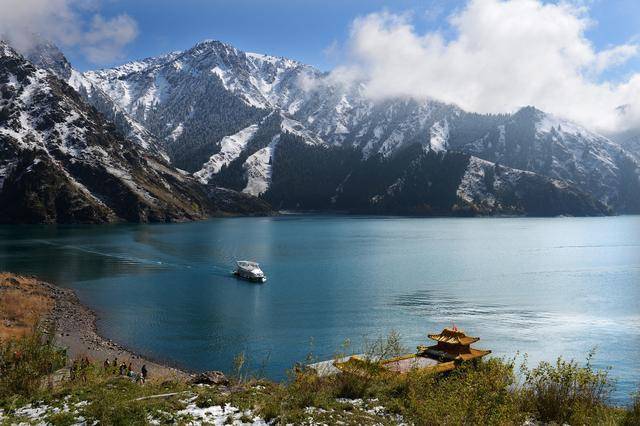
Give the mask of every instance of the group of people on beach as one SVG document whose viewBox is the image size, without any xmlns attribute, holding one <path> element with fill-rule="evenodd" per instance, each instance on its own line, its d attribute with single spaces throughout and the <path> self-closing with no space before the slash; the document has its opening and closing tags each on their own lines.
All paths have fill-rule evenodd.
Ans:
<svg viewBox="0 0 640 426">
<path fill-rule="evenodd" d="M 115 357 L 111 363 L 109 359 L 105 359 L 103 365 L 105 373 L 114 374 L 130 378 L 137 383 L 144 384 L 148 377 L 148 372 L 146 364 L 142 366 L 141 371 L 138 373 L 133 370 L 131 362 L 130 361 L 127 365 L 123 360 L 119 365 L 117 357 Z M 69 367 L 69 378 L 71 381 L 80 380 L 87 383 L 87 374 L 92 366 L 92 364 L 87 356 L 83 356 L 74 360 Z"/>
<path fill-rule="evenodd" d="M 103 364 L 105 372 L 109 372 L 112 374 L 116 374 L 134 379 L 137 383 L 144 384 L 147 379 L 148 375 L 148 371 L 146 367 L 146 364 L 142 366 L 140 373 L 136 373 L 133 369 L 130 361 L 128 364 L 123 361 L 119 364 L 116 356 L 111 363 L 108 358 L 104 360 L 104 364 Z"/>
</svg>

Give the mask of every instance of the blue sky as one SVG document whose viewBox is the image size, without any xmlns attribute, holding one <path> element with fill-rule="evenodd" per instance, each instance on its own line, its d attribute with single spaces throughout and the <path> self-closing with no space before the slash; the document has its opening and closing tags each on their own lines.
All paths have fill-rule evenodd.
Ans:
<svg viewBox="0 0 640 426">
<path fill-rule="evenodd" d="M 0 37 L 6 37 L 19 51 L 28 52 L 36 33 L 57 43 L 77 69 L 86 70 L 117 65 L 128 61 L 188 48 L 205 39 L 215 39 L 227 42 L 243 50 L 288 57 L 313 65 L 325 71 L 335 70 L 329 78 L 364 82 L 370 99 L 397 97 L 430 98 L 455 104 L 466 110 L 486 113 L 511 112 L 524 105 L 531 105 L 606 133 L 640 127 L 640 0 L 14 0 L 1 0 Z"/>
<path fill-rule="evenodd" d="M 398 13 L 411 13 L 416 30 L 421 33 L 434 29 L 447 30 L 446 17 L 467 2 L 458 0 L 212 0 L 102 0 L 96 8 L 105 19 L 125 13 L 137 22 L 139 32 L 136 38 L 125 47 L 121 59 L 100 65 L 89 62 L 80 50 L 73 47 L 66 47 L 65 52 L 76 67 L 84 70 L 187 48 L 203 39 L 210 38 L 228 42 L 241 49 L 290 57 L 326 70 L 335 66 L 336 59 L 326 54 L 326 49 L 334 43 L 343 43 L 347 40 L 350 24 L 356 17 L 383 10 Z M 598 49 L 635 40 L 640 32 L 640 0 L 597 0 L 581 2 L 591 9 L 589 15 L 597 23 L 588 31 L 588 37 Z M 619 69 L 609 71 L 608 77 L 623 76 L 640 67 L 640 61 L 635 59 Z M 95 9 L 82 13 L 93 14 Z"/>
</svg>

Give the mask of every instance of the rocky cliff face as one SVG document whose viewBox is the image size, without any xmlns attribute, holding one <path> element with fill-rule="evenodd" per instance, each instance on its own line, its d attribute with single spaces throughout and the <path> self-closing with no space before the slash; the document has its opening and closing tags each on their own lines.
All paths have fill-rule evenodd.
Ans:
<svg viewBox="0 0 640 426">
<path fill-rule="evenodd" d="M 213 202 L 204 188 L 190 176 L 173 168 L 159 155 L 151 153 L 126 139 L 99 113 L 87 104 L 76 91 L 51 72 L 37 68 L 18 54 L 4 42 L 0 43 L 0 222 L 21 223 L 96 223 L 120 221 L 144 222 L 149 221 L 175 221 L 199 219 L 225 212 L 220 206 L 225 204 Z M 263 209 L 265 204 L 256 200 L 258 210 Z"/>
</svg>

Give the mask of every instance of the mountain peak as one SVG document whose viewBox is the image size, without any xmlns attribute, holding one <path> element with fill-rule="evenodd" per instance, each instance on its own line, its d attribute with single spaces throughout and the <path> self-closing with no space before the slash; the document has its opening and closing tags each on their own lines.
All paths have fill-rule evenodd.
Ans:
<svg viewBox="0 0 640 426">
<path fill-rule="evenodd" d="M 210 51 L 222 52 L 229 53 L 238 54 L 242 51 L 240 51 L 230 44 L 217 40 L 210 39 L 206 39 L 202 41 L 195 44 L 192 48 L 188 49 L 185 53 L 199 54 L 200 53 L 206 53 Z"/>
<path fill-rule="evenodd" d="M 529 118 L 534 119 L 538 119 L 542 116 L 546 114 L 546 113 L 540 110 L 534 106 L 529 105 L 527 106 L 522 107 L 513 115 L 516 117 Z"/>
<path fill-rule="evenodd" d="M 36 42 L 23 52 L 25 57 L 33 64 L 37 67 L 48 70 L 63 80 L 67 81 L 71 77 L 72 69 L 71 65 L 63 53 L 55 44 L 48 40 L 44 39 L 38 37 Z"/>
<path fill-rule="evenodd" d="M 4 40 L 0 39 L 0 57 L 19 57 L 19 54 L 11 47 L 9 43 Z"/>
</svg>

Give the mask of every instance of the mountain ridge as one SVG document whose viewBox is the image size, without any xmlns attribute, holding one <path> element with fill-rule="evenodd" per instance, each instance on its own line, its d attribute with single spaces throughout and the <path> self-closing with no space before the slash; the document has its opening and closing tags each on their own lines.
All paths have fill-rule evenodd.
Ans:
<svg viewBox="0 0 640 426">
<path fill-rule="evenodd" d="M 212 215 L 226 213 L 217 206 L 233 204 L 220 199 L 221 193 L 208 191 L 191 177 L 178 171 L 165 162 L 161 155 L 154 154 L 123 138 L 103 116 L 87 104 L 75 90 L 49 71 L 37 68 L 12 49 L 7 43 L 0 41 L 0 191 L 0 221 L 7 223 L 99 223 L 125 221 L 138 222 L 160 222 L 204 219 Z M 263 202 L 250 200 L 246 197 L 236 201 L 255 205 L 257 211 L 270 212 Z M 244 206 L 237 206 L 237 210 L 243 210 Z"/>
<path fill-rule="evenodd" d="M 521 214 L 602 214 L 640 211 L 640 175 L 636 159 L 607 138 L 587 131 L 576 131 L 577 126 L 530 107 L 525 107 L 513 114 L 487 115 L 468 113 L 455 106 L 431 100 L 391 99 L 374 102 L 365 96 L 365 86 L 361 83 L 349 85 L 331 80 L 328 74 L 294 60 L 242 51 L 226 43 L 208 39 L 186 50 L 132 62 L 114 68 L 82 73 L 76 79 L 110 100 L 110 110 L 116 109 L 150 135 L 154 143 L 143 148 L 164 154 L 173 165 L 186 170 L 203 184 L 221 186 L 264 198 L 274 205 L 304 209 L 310 200 L 294 179 L 305 180 L 308 192 L 320 197 L 311 204 L 327 209 L 337 208 L 343 198 L 340 192 L 352 184 L 349 177 L 366 170 L 368 178 L 359 180 L 359 193 L 371 195 L 351 210 L 378 212 L 391 204 L 378 202 L 393 198 L 388 192 L 392 182 L 376 187 L 377 171 L 372 165 L 397 157 L 405 159 L 393 173 L 397 181 L 423 153 L 461 153 L 466 160 L 467 173 L 477 168 L 477 158 L 509 173 L 532 172 L 540 178 L 522 178 L 531 193 L 532 185 L 563 192 L 585 208 L 569 208 L 564 212 L 548 206 L 524 206 L 522 197 L 508 197 L 497 204 L 487 203 L 481 209 L 478 197 L 462 197 L 460 188 L 449 187 L 461 206 L 474 199 L 472 211 L 478 214 L 501 214 L 506 211 Z M 405 197 L 406 202 L 428 203 L 431 199 L 419 200 L 416 184 L 432 182 L 436 178 L 421 168 L 411 197 Z M 304 169 L 313 170 L 314 181 L 304 177 Z M 394 210 L 415 210 L 415 206 L 394 206 Z M 325 164 L 325 171 L 320 173 L 313 161 Z M 299 197 L 295 202 L 283 185 Z M 286 159 L 279 151 L 300 157 Z M 444 168 L 442 180 L 451 179 Z M 402 155 L 403 151 L 412 152 L 412 158 Z M 540 198 L 539 204 L 553 203 Z M 428 164 L 438 167 L 432 158 Z M 462 182 L 463 173 L 455 178 Z"/>
</svg>

